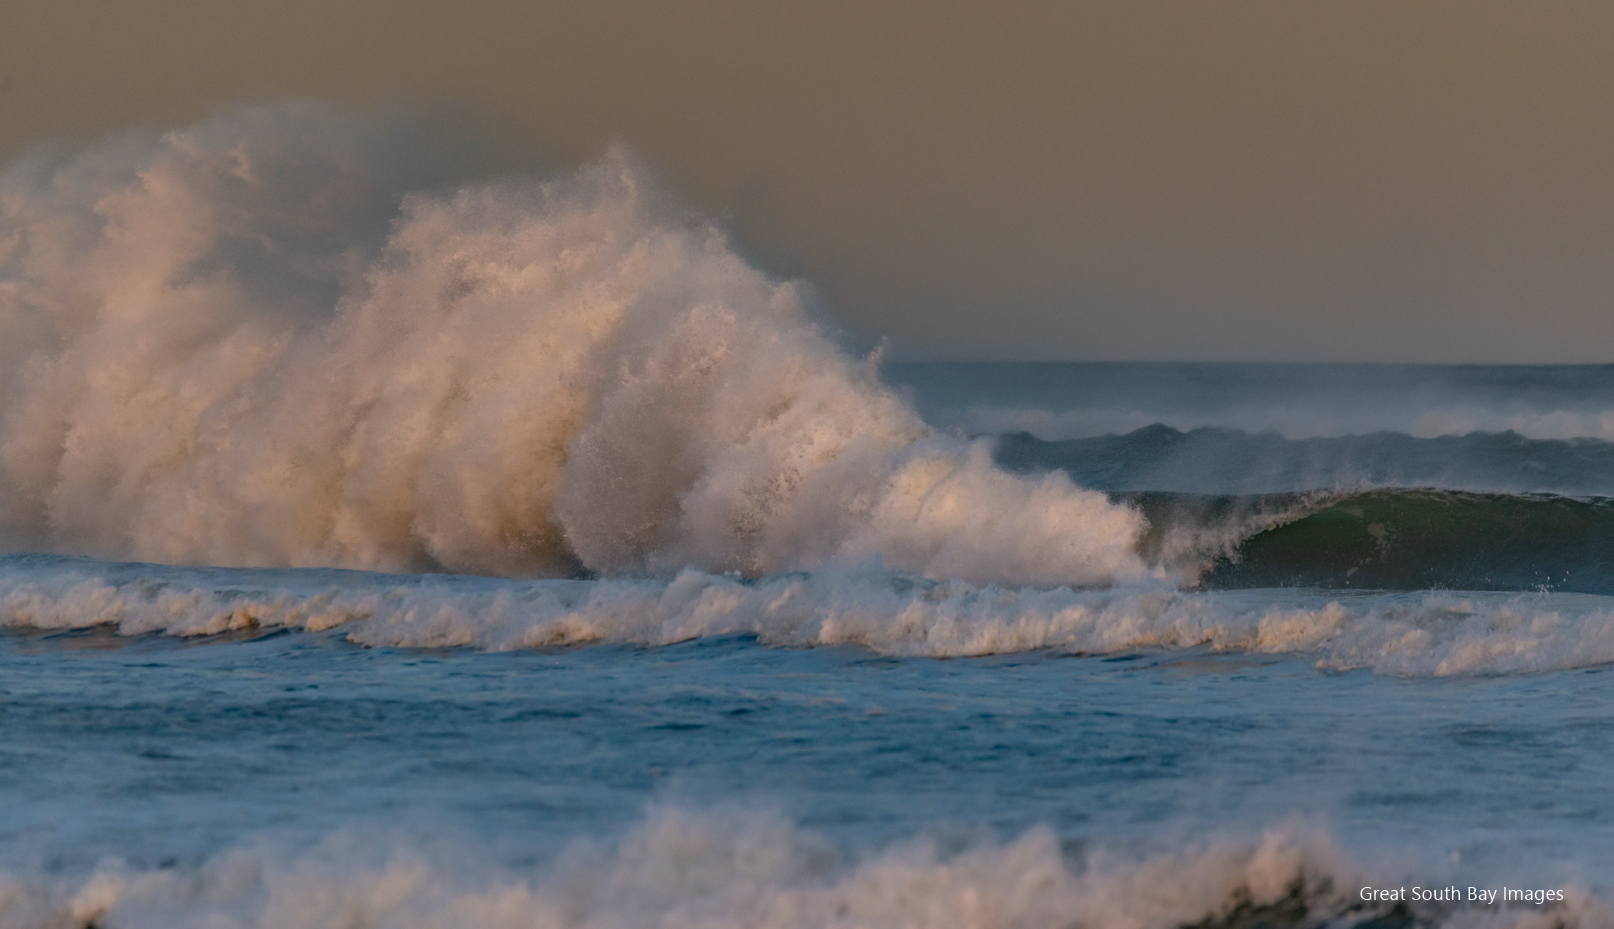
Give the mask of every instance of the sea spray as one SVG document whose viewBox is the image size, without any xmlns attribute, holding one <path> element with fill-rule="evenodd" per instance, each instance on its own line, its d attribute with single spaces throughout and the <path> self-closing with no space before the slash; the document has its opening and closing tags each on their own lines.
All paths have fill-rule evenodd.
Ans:
<svg viewBox="0 0 1614 929">
<path fill-rule="evenodd" d="M 0 176 L 0 535 L 4 547 L 173 563 L 339 567 L 516 575 L 671 575 L 686 567 L 757 575 L 878 560 L 927 577 L 1036 585 L 1104 585 L 1150 574 L 1133 552 L 1143 518 L 1058 474 L 1022 477 L 997 468 L 986 445 L 933 431 L 864 364 L 845 355 L 811 319 L 801 285 L 775 280 L 742 261 L 719 230 L 667 202 L 620 151 L 569 175 L 464 184 L 445 190 L 394 131 L 311 104 L 245 110 L 160 136 L 126 135 L 66 159 L 33 158 Z"/>
</svg>

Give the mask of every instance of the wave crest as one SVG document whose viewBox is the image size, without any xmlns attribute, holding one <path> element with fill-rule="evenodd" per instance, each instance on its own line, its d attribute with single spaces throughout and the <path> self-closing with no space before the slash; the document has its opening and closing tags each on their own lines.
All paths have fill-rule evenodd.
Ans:
<svg viewBox="0 0 1614 929">
<path fill-rule="evenodd" d="M 1320 600 L 1315 590 L 1260 590 L 1199 593 L 1159 589 L 1092 590 L 1013 588 L 934 580 L 873 568 L 773 575 L 753 581 L 687 569 L 672 579 L 515 581 L 445 576 L 404 577 L 323 571 L 262 571 L 103 564 L 48 556 L 11 556 L 0 560 L 0 626 L 56 631 L 109 625 L 124 635 L 160 634 L 190 636 L 338 628 L 355 644 L 412 648 L 459 647 L 499 650 L 605 642 L 656 646 L 716 635 L 754 635 L 765 645 L 796 647 L 854 645 L 891 655 L 948 657 L 1049 650 L 1075 655 L 1157 650 L 1165 661 L 1187 649 L 1303 656 L 1324 669 L 1364 668 L 1407 676 L 1511 674 L 1589 667 L 1614 662 L 1614 598 L 1582 594 L 1440 593 L 1371 593 Z"/>
</svg>

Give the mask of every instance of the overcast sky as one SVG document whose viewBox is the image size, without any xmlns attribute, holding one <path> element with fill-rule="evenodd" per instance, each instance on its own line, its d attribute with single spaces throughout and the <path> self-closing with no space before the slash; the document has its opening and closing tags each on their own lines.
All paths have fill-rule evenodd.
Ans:
<svg viewBox="0 0 1614 929">
<path fill-rule="evenodd" d="M 691 204 L 722 219 L 765 268 L 811 280 L 859 347 L 887 336 L 897 358 L 1196 359 L 1218 360 L 1614 361 L 1614 3 L 1334 0 L 1147 2 L 646 2 L 495 0 L 7 0 L 0 8 L 0 153 L 8 158 L 48 140 L 73 144 L 122 126 L 182 126 L 237 102 L 313 96 L 366 107 L 385 100 L 465 107 L 538 170 L 571 165 L 626 141 Z"/>
</svg>

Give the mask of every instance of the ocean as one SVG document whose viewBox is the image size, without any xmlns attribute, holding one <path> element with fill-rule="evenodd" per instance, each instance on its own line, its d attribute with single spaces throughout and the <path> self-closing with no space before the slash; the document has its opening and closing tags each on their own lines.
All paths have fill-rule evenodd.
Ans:
<svg viewBox="0 0 1614 929">
<path fill-rule="evenodd" d="M 572 172 L 466 181 L 410 127 L 304 103 L 231 111 L 201 125 L 29 156 L 0 175 L 0 928 L 179 927 L 1049 927 L 1585 927 L 1614 925 L 1614 676 L 1614 367 L 886 361 L 849 352 L 812 287 L 758 271 L 717 227 L 676 203 L 621 151 Z"/>
</svg>

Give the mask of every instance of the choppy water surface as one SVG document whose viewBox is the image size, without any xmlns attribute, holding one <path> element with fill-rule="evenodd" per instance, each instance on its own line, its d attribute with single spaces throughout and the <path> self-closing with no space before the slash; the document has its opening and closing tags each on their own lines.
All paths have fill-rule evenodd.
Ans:
<svg viewBox="0 0 1614 929">
<path fill-rule="evenodd" d="M 256 872 L 298 874 L 345 840 L 367 846 L 366 855 L 339 864 L 348 879 L 369 880 L 397 854 L 476 861 L 476 873 L 518 883 L 553 880 L 581 836 L 611 844 L 671 816 L 695 846 L 651 867 L 683 868 L 685 855 L 718 854 L 702 843 L 743 841 L 751 819 L 771 820 L 781 843 L 821 843 L 825 881 L 927 840 L 937 860 L 996 853 L 1045 830 L 1056 838 L 1055 861 L 1077 874 L 1087 859 L 1144 866 L 1163 855 L 1194 853 L 1238 864 L 1269 829 L 1318 860 L 1308 877 L 1601 887 L 1600 863 L 1614 853 L 1605 771 L 1614 748 L 1613 681 L 1601 667 L 1546 675 L 1429 679 L 1318 671 L 1306 656 L 1221 654 L 1203 648 L 1071 657 L 1051 650 L 954 660 L 881 657 L 861 648 L 769 649 L 747 636 L 719 636 L 654 648 L 612 645 L 499 653 L 355 647 L 337 633 L 125 638 L 99 628 L 66 632 L 13 631 L 0 639 L 6 745 L 0 766 L 0 838 L 13 879 L 62 895 L 83 892 L 81 874 L 116 858 L 132 874 L 198 873 L 229 857 L 251 835 Z M 1214 911 L 1236 887 L 1210 886 L 1195 904 Z M 486 893 L 477 881 L 454 874 L 455 893 Z M 788 885 L 801 879 L 783 867 L 764 879 Z M 224 909 L 253 905 L 250 887 Z"/>
</svg>

